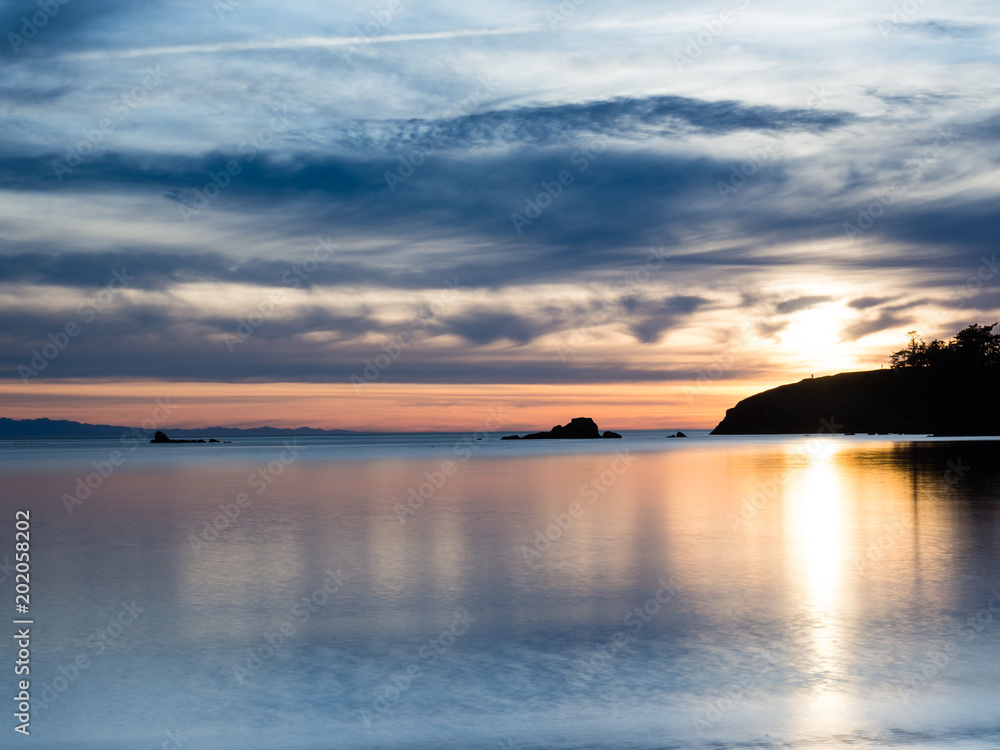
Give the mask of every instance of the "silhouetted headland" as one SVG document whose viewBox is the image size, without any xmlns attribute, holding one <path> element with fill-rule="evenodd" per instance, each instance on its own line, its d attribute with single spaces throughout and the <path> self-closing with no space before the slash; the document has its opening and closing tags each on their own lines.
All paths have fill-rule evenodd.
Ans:
<svg viewBox="0 0 1000 750">
<path fill-rule="evenodd" d="M 500 440 L 539 439 L 584 439 L 607 438 L 621 438 L 621 434 L 608 430 L 602 434 L 592 418 L 573 418 L 566 426 L 556 425 L 550 431 L 527 434 L 523 438 L 518 435 L 505 436 Z"/>
<path fill-rule="evenodd" d="M 891 355 L 889 369 L 846 373 L 804 380 L 755 394 L 728 410 L 725 417 L 713 431 L 714 435 L 814 433 L 924 433 L 942 436 L 971 436 L 1000 435 L 1000 391 L 996 388 L 1000 371 L 1000 335 L 991 334 L 994 325 L 969 325 L 948 342 L 936 341 L 926 344 L 912 331 L 910 346 Z"/>
</svg>

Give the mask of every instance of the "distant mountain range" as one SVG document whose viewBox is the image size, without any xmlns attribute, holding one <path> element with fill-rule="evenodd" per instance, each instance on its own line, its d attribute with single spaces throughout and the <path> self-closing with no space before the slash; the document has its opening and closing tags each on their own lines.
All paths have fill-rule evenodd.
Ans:
<svg viewBox="0 0 1000 750">
<path fill-rule="evenodd" d="M 133 427 L 91 424 L 65 420 L 53 420 L 45 418 L 22 420 L 0 418 L 0 439 L 22 438 L 119 438 L 125 433 L 152 436 L 153 431 Z M 201 438 L 295 436 L 360 434 L 354 431 L 337 429 L 329 430 L 309 427 L 289 428 L 277 428 L 265 426 L 245 429 L 240 428 L 218 427 L 190 429 L 164 429 L 172 437 L 196 437 Z"/>
</svg>

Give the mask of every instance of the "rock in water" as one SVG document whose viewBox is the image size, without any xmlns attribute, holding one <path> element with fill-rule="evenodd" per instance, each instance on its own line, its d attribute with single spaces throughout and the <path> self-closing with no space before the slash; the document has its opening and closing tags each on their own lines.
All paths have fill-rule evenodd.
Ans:
<svg viewBox="0 0 1000 750">
<path fill-rule="evenodd" d="M 187 440 L 183 439 L 170 439 L 161 431 L 156 431 L 153 438 L 150 443 L 160 444 L 193 443 L 205 443 L 204 439 Z"/>
<path fill-rule="evenodd" d="M 503 440 L 528 439 L 586 439 L 601 438 L 602 434 L 593 419 L 582 417 L 572 419 L 567 425 L 556 425 L 550 431 L 529 434 L 521 438 L 517 435 L 512 435 L 501 438 Z M 608 431 L 602 436 L 608 438 L 621 438 L 620 434 Z"/>
<path fill-rule="evenodd" d="M 581 439 L 600 438 L 601 434 L 595 422 L 590 418 L 573 418 L 570 423 L 564 426 L 556 425 L 548 432 L 542 432 L 526 435 L 523 439 Z"/>
</svg>

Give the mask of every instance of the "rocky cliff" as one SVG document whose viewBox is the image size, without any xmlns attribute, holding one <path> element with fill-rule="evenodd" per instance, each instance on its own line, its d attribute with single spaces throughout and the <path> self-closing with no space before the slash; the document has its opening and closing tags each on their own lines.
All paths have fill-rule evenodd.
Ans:
<svg viewBox="0 0 1000 750">
<path fill-rule="evenodd" d="M 855 372 L 809 379 L 768 390 L 745 399 L 729 410 L 712 435 L 815 433 L 822 432 L 886 433 L 922 433 L 944 435 L 1000 435 L 1000 392 L 994 378 L 984 374 L 959 374 L 936 371 L 929 368 L 905 368 Z"/>
</svg>

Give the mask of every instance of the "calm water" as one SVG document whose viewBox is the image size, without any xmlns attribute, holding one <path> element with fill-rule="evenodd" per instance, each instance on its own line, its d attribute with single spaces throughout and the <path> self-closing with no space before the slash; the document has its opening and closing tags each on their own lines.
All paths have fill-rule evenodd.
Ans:
<svg viewBox="0 0 1000 750">
<path fill-rule="evenodd" d="M 230 445 L 121 446 L 110 440 L 0 446 L 2 555 L 12 555 L 14 509 L 32 509 L 33 735 L 4 740 L 3 746 L 89 748 L 713 748 L 779 747 L 996 748 L 1000 740 L 1000 443 L 988 441 L 891 441 L 886 438 L 709 438 L 700 433 L 686 442 L 632 432 L 624 440 L 519 444 L 452 435 L 301 439 L 290 449 L 280 439 L 236 441 Z M 123 460 L 89 497 L 77 484 L 121 449 Z M 0 645 L 4 695 L 14 696 L 12 638 Z M 12 613 L 13 580 L 0 583 L 0 596 Z"/>
</svg>

